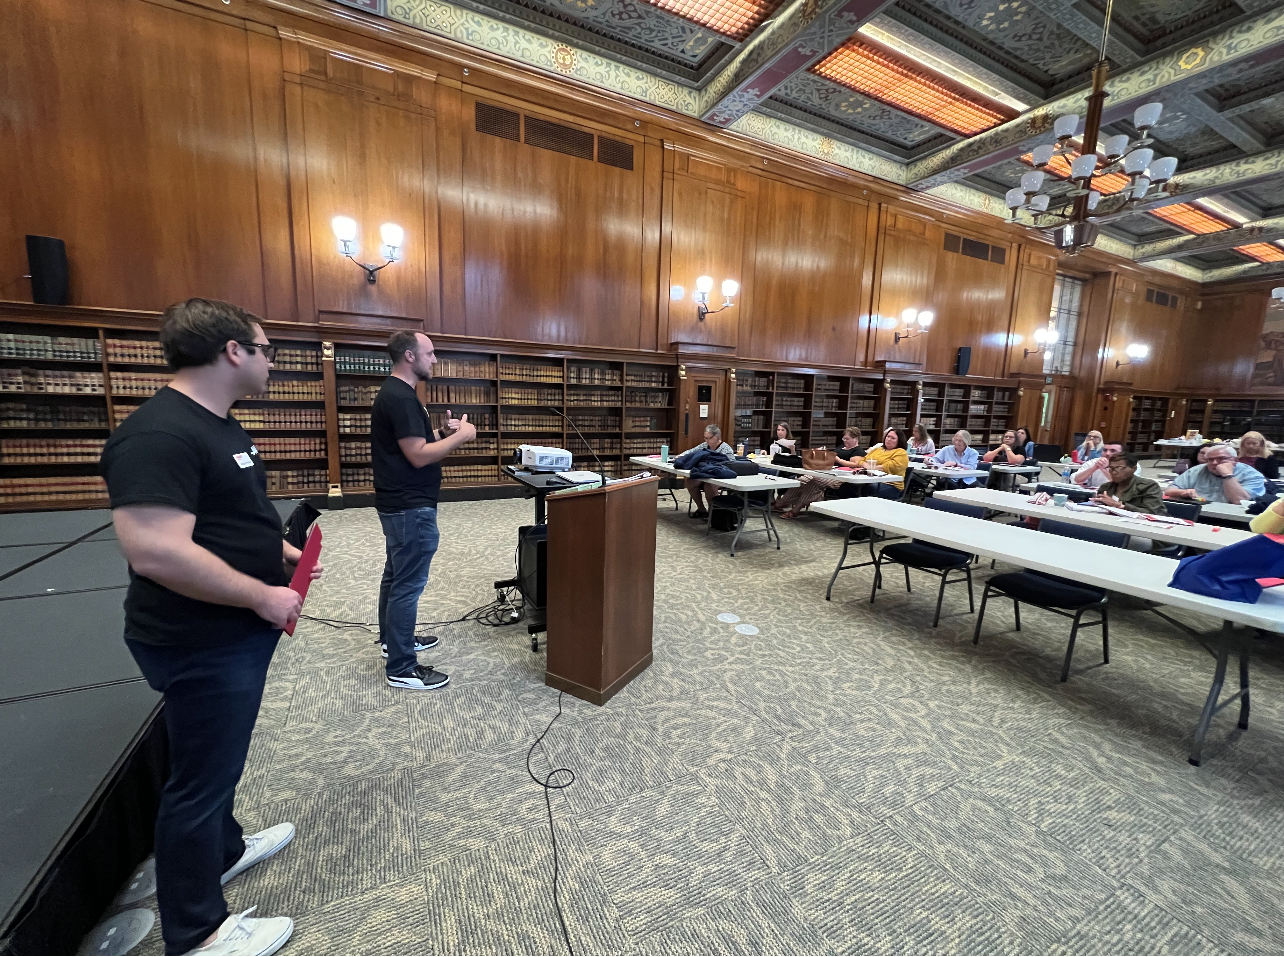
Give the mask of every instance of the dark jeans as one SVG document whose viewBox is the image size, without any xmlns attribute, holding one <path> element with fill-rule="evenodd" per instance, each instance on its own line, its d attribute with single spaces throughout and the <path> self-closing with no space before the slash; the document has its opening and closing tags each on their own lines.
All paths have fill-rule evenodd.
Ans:
<svg viewBox="0 0 1284 957">
<path fill-rule="evenodd" d="M 251 735 L 260 707 L 267 671 L 281 632 L 267 626 L 231 644 L 203 647 L 148 644 L 126 637 L 126 644 L 150 686 L 163 695 L 171 770 L 162 794 L 155 827 L 155 851 L 159 911 L 167 954 L 186 954 L 214 931 L 229 914 L 219 878 L 245 853 L 242 828 L 233 815 L 235 789 L 243 771 Z"/>
<path fill-rule="evenodd" d="M 386 560 L 380 587 L 378 613 L 380 639 L 387 647 L 386 675 L 395 676 L 409 674 L 417 662 L 414 650 L 417 605 L 429 577 L 430 565 L 439 543 L 436 508 L 425 507 L 399 512 L 379 513 L 386 544 Z"/>
</svg>

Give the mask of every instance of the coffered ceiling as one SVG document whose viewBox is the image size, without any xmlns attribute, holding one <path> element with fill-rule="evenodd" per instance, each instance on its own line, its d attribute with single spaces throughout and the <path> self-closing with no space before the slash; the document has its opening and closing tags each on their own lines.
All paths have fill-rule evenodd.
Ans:
<svg viewBox="0 0 1284 957">
<path fill-rule="evenodd" d="M 722 127 L 796 129 L 868 156 L 879 171 L 913 188 L 964 187 L 988 197 L 1000 197 L 1030 168 L 1021 158 L 1040 142 L 1050 142 L 1050 120 L 1063 112 L 1086 112 L 1085 96 L 1098 53 L 1107 0 L 449 0 L 451 5 L 564 46 L 557 65 L 582 53 L 638 72 L 631 88 L 662 83 L 672 106 Z M 1284 269 L 1283 229 L 1256 226 L 1284 214 L 1284 0 L 1114 0 L 1107 54 L 1111 75 L 1103 135 L 1135 134 L 1131 111 L 1143 102 L 1163 101 L 1163 119 L 1152 131 L 1157 156 L 1177 156 L 1179 173 L 1168 206 L 1123 215 L 1102 227 L 1118 248 L 1156 251 L 1195 270 L 1250 274 Z M 438 0 L 343 0 L 346 4 L 434 29 L 421 8 L 445 6 Z M 1228 232 L 1226 239 L 1193 241 L 1212 232 Z"/>
</svg>

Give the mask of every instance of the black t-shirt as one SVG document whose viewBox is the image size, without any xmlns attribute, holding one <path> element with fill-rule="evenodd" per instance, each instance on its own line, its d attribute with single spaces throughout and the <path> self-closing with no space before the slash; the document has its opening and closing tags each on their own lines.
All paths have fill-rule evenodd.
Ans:
<svg viewBox="0 0 1284 957">
<path fill-rule="evenodd" d="M 376 507 L 381 512 L 395 512 L 416 508 L 437 507 L 442 477 L 441 464 L 434 463 L 421 467 L 414 467 L 401 451 L 398 440 L 409 437 L 420 437 L 430 442 L 436 441 L 428 414 L 420 403 L 414 388 L 396 376 L 388 376 L 374 402 L 371 421 L 371 445 Z"/>
<path fill-rule="evenodd" d="M 854 457 L 863 457 L 866 453 L 865 447 L 857 446 L 850 449 L 845 448 L 840 445 L 835 451 L 838 458 L 848 462 Z"/>
<path fill-rule="evenodd" d="M 240 572 L 274 586 L 288 583 L 283 567 L 281 521 L 266 492 L 266 470 L 248 434 L 232 416 L 221 418 L 179 391 L 166 387 L 158 391 L 113 432 L 100 459 L 99 471 L 107 483 L 111 506 L 156 505 L 173 507 L 196 516 L 191 539 Z M 183 596 L 148 578 L 131 571 L 125 604 L 127 636 L 145 643 L 208 645 L 234 642 L 269 625 L 250 609 L 211 603 Z"/>
</svg>

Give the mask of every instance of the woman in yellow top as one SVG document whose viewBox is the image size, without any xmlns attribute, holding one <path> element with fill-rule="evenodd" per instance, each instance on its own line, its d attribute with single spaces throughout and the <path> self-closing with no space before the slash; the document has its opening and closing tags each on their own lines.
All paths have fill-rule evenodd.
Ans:
<svg viewBox="0 0 1284 957">
<path fill-rule="evenodd" d="M 909 462 L 907 448 L 907 435 L 904 429 L 889 428 L 884 433 L 881 445 L 875 445 L 867 451 L 862 467 L 866 472 L 880 471 L 900 477 L 897 481 L 878 484 L 874 487 L 878 496 L 889 498 L 900 498 L 904 487 L 904 478 Z"/>
<path fill-rule="evenodd" d="M 1274 503 L 1253 518 L 1249 527 L 1252 532 L 1260 534 L 1284 534 L 1284 497 L 1276 499 Z"/>
</svg>

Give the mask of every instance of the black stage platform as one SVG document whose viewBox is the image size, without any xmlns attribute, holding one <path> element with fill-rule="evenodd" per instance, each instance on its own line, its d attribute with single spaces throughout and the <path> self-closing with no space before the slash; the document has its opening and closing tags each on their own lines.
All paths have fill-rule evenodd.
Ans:
<svg viewBox="0 0 1284 957">
<path fill-rule="evenodd" d="M 0 514 L 0 742 L 0 953 L 74 953 L 132 869 L 150 853 L 155 809 L 165 772 L 165 741 L 159 696 L 145 684 L 121 637 L 127 568 L 111 528 L 108 510 Z M 294 508 L 295 501 L 276 502 L 283 518 Z"/>
</svg>

